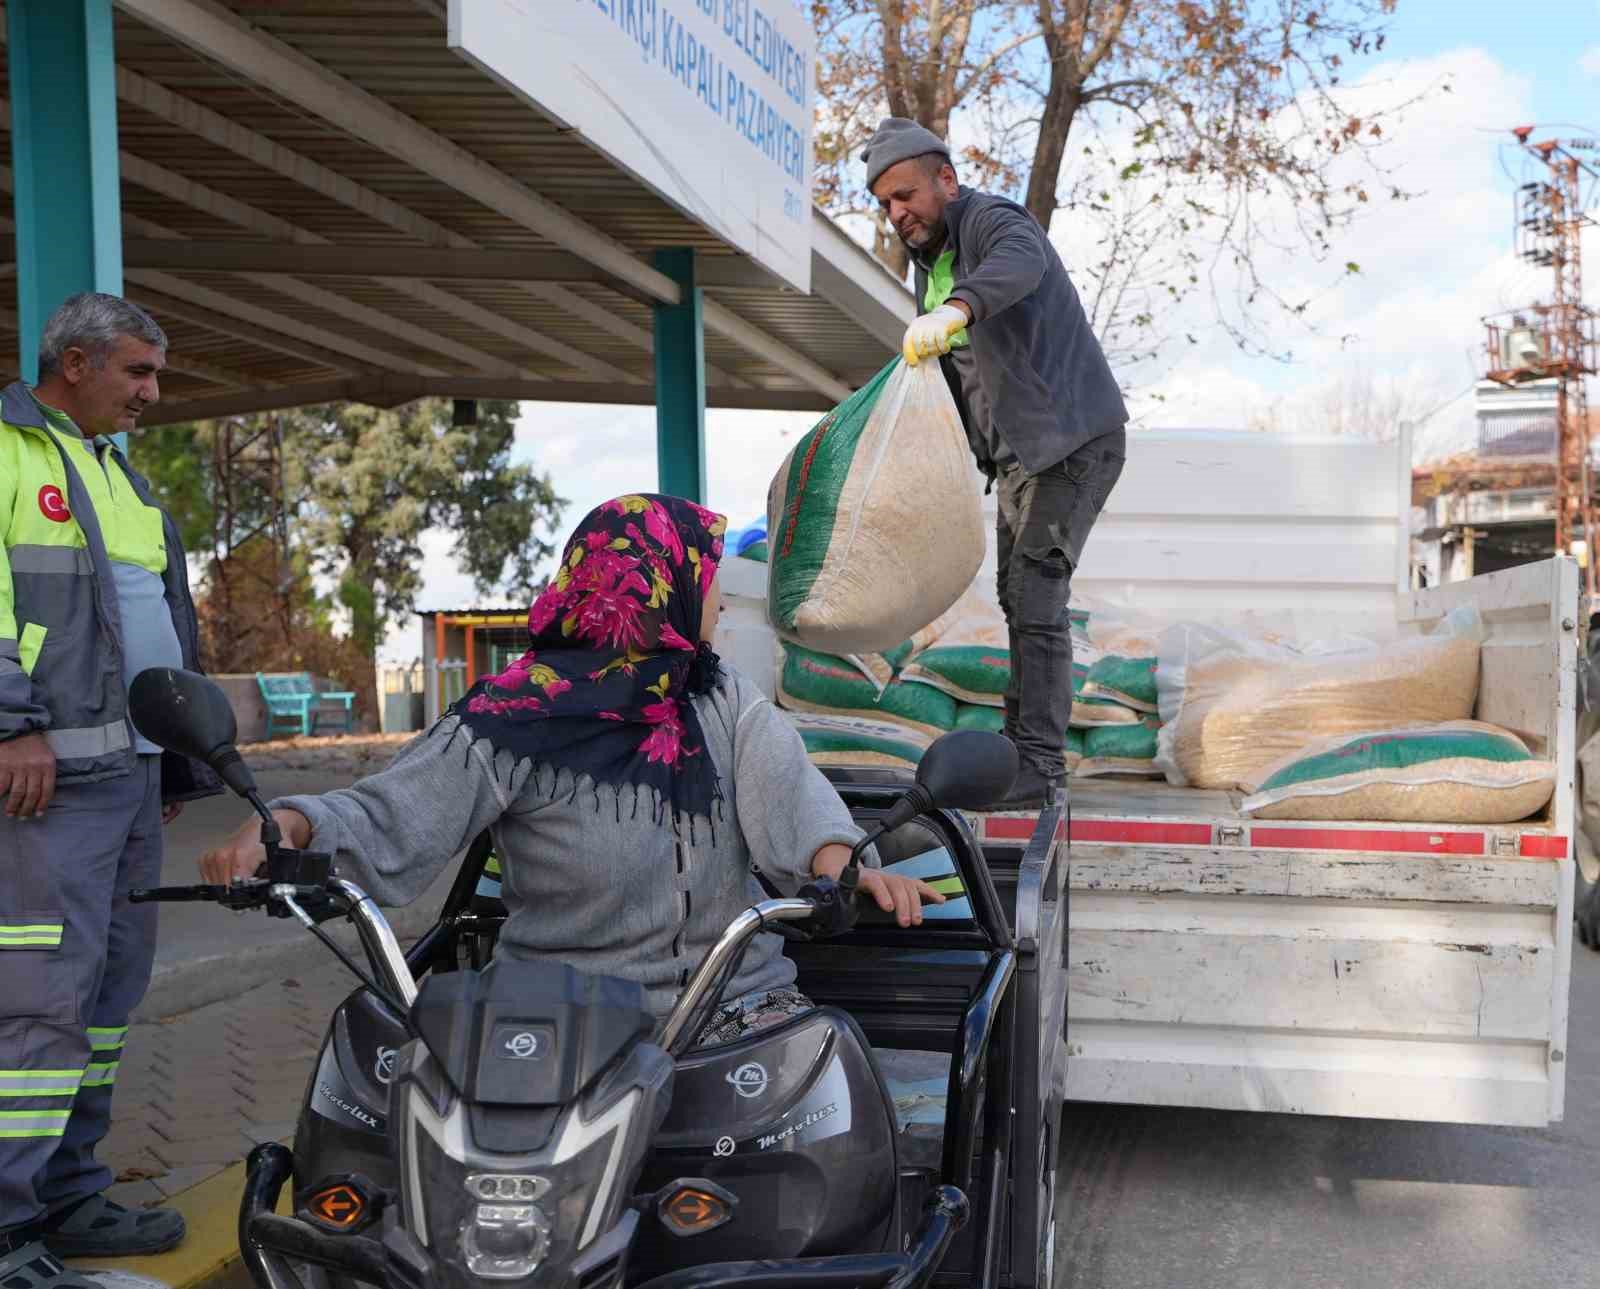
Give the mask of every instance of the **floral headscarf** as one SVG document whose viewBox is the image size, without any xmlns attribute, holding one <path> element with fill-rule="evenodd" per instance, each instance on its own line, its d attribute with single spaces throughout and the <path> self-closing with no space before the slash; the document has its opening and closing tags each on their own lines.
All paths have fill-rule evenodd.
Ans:
<svg viewBox="0 0 1600 1289">
<path fill-rule="evenodd" d="M 557 577 L 532 605 L 528 617 L 532 648 L 502 673 L 477 682 L 451 709 L 475 736 L 540 768 L 547 766 L 615 788 L 654 789 L 656 812 L 707 816 L 722 792 L 690 697 L 708 690 L 718 679 L 718 656 L 699 640 L 703 606 L 723 552 L 725 518 L 682 498 L 630 494 L 602 504 L 584 519 L 568 542 Z"/>
</svg>

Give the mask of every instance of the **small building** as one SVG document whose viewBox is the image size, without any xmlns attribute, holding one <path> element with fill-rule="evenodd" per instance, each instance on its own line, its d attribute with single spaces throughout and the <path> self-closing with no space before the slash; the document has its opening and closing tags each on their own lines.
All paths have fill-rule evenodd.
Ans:
<svg viewBox="0 0 1600 1289">
<path fill-rule="evenodd" d="M 1417 466 L 1413 473 L 1413 503 L 1420 513 L 1414 537 L 1414 565 L 1419 583 L 1437 585 L 1548 558 L 1554 553 L 1555 529 L 1554 493 L 1559 442 L 1556 381 L 1540 381 L 1510 387 L 1483 380 L 1475 392 L 1475 443 L 1472 449 L 1437 462 Z"/>
<path fill-rule="evenodd" d="M 422 673 L 425 689 L 425 723 L 431 724 L 481 676 L 496 674 L 528 650 L 527 608 L 485 608 L 442 609 L 418 612 L 422 629 Z"/>
</svg>

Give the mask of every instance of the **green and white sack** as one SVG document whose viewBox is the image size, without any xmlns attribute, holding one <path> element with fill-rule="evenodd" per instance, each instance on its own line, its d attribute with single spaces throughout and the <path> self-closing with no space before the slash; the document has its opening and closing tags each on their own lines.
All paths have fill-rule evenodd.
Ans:
<svg viewBox="0 0 1600 1289">
<path fill-rule="evenodd" d="M 906 726 L 932 737 L 953 727 L 956 713 L 956 700 L 931 687 L 892 680 L 881 690 L 845 659 L 787 644 L 778 683 L 779 705 L 791 711 L 861 715 Z"/>
<path fill-rule="evenodd" d="M 999 607 L 970 592 L 961 600 L 959 617 L 950 617 L 928 629 L 939 633 L 912 658 L 901 672 L 902 679 L 940 689 L 962 703 L 1002 707 L 1010 676 L 1009 633 Z"/>
<path fill-rule="evenodd" d="M 768 494 L 769 618 L 780 636 L 806 647 L 835 654 L 877 652 L 895 647 L 953 606 L 977 575 L 986 547 L 980 490 L 959 413 L 937 362 L 908 367 L 897 357 L 848 400 L 828 414 L 798 443 L 775 476 Z"/>
<path fill-rule="evenodd" d="M 1159 777 L 1163 773 L 1155 765 L 1158 742 L 1158 723 L 1151 718 L 1134 723 L 1090 729 L 1082 732 L 1084 756 L 1072 772 L 1078 778 L 1122 775 L 1140 777 Z"/>
<path fill-rule="evenodd" d="M 1240 810 L 1259 819 L 1488 824 L 1517 822 L 1545 808 L 1555 791 L 1555 765 L 1535 758 L 1524 743 L 1511 732 L 1480 722 L 1460 721 L 1425 727 L 1406 727 L 1324 738 L 1265 768 Z"/>
<path fill-rule="evenodd" d="M 810 759 L 819 766 L 882 766 L 914 770 L 930 741 L 929 737 L 902 724 L 860 717 L 789 712 L 788 717 L 800 733 Z"/>
<path fill-rule="evenodd" d="M 1003 708 L 978 704 L 962 704 L 957 707 L 956 718 L 954 728 L 958 730 L 977 730 L 993 733 L 1004 733 L 1004 715 Z"/>
<path fill-rule="evenodd" d="M 1090 666 L 1081 693 L 1086 697 L 1109 699 L 1137 711 L 1154 714 L 1158 711 L 1157 660 L 1155 656 L 1133 657 L 1106 653 Z"/>
</svg>

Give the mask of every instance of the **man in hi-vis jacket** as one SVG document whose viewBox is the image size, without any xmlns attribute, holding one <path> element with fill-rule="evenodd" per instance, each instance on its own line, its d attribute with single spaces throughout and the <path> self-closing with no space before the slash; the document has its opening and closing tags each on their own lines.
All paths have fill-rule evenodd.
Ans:
<svg viewBox="0 0 1600 1289">
<path fill-rule="evenodd" d="M 183 1217 L 171 1209 L 125 1209 L 104 1196 L 114 1176 L 94 1155 L 110 1124 L 110 1105 L 128 1022 L 150 980 L 156 937 L 155 904 L 129 905 L 129 889 L 160 884 L 163 824 L 176 816 L 183 801 L 220 790 L 210 770 L 144 741 L 128 720 L 128 688 L 139 671 L 151 666 L 197 667 L 197 626 L 178 532 L 108 435 L 135 430 L 142 409 L 157 401 L 167 338 L 146 312 L 115 296 L 87 292 L 68 299 L 48 321 L 40 341 L 38 386 L 17 382 L 0 391 L 0 950 L 0 1285 L 45 1289 L 93 1289 L 93 1283 L 61 1266 L 60 1257 L 153 1253 L 172 1247 L 185 1235 Z"/>
</svg>

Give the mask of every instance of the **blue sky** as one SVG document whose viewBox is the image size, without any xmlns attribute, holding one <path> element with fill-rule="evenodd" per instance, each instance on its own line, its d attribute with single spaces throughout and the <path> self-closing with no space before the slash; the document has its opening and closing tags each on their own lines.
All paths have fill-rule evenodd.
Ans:
<svg viewBox="0 0 1600 1289">
<path fill-rule="evenodd" d="M 1399 0 L 1385 48 L 1388 57 L 1423 58 L 1454 47 L 1475 46 L 1494 52 L 1505 65 L 1530 78 L 1534 120 L 1515 124 L 1568 122 L 1588 127 L 1591 132 L 1600 132 L 1600 65 L 1585 73 L 1581 65 L 1584 52 L 1593 50 L 1600 61 L 1600 0 L 1547 0 L 1543 3 L 1508 4 L 1481 0 Z"/>
<path fill-rule="evenodd" d="M 1418 199 L 1398 206 L 1380 203 L 1339 241 L 1332 265 L 1356 259 L 1364 271 L 1353 280 L 1290 258 L 1277 269 L 1297 285 L 1318 293 L 1313 331 L 1294 336 L 1294 363 L 1246 358 L 1211 327 L 1200 305 L 1177 323 L 1202 335 L 1201 344 L 1171 348 L 1157 368 L 1143 375 L 1130 400 L 1139 425 L 1314 428 L 1319 412 L 1352 388 L 1376 388 L 1409 418 L 1446 404 L 1417 433 L 1427 452 L 1444 453 L 1471 424 L 1471 383 L 1481 364 L 1482 316 L 1529 302 L 1545 289 L 1544 277 L 1524 269 L 1511 254 L 1511 194 L 1521 170 L 1508 133 L 1513 125 L 1569 123 L 1552 132 L 1572 136 L 1574 125 L 1600 131 L 1600 0 L 1553 0 L 1515 5 L 1487 0 L 1399 0 L 1384 53 L 1352 69 L 1363 92 L 1391 102 L 1450 79 L 1451 94 L 1432 93 L 1389 129 L 1388 159 Z M 527 404 L 519 431 L 519 455 L 552 472 L 558 490 L 571 500 L 567 524 L 613 494 L 654 487 L 655 473 L 652 409 Z M 762 514 L 768 480 L 813 418 L 808 415 L 712 411 L 708 415 L 709 501 L 741 525 Z M 426 536 L 427 562 L 418 608 L 465 607 L 478 598 L 448 555 L 448 534 Z M 416 627 L 408 623 L 391 636 L 383 655 L 402 659 L 416 654 Z M 1590 236 L 1590 296 L 1600 300 L 1600 238 Z M 1071 269 L 1067 232 L 1056 238 Z"/>
</svg>

